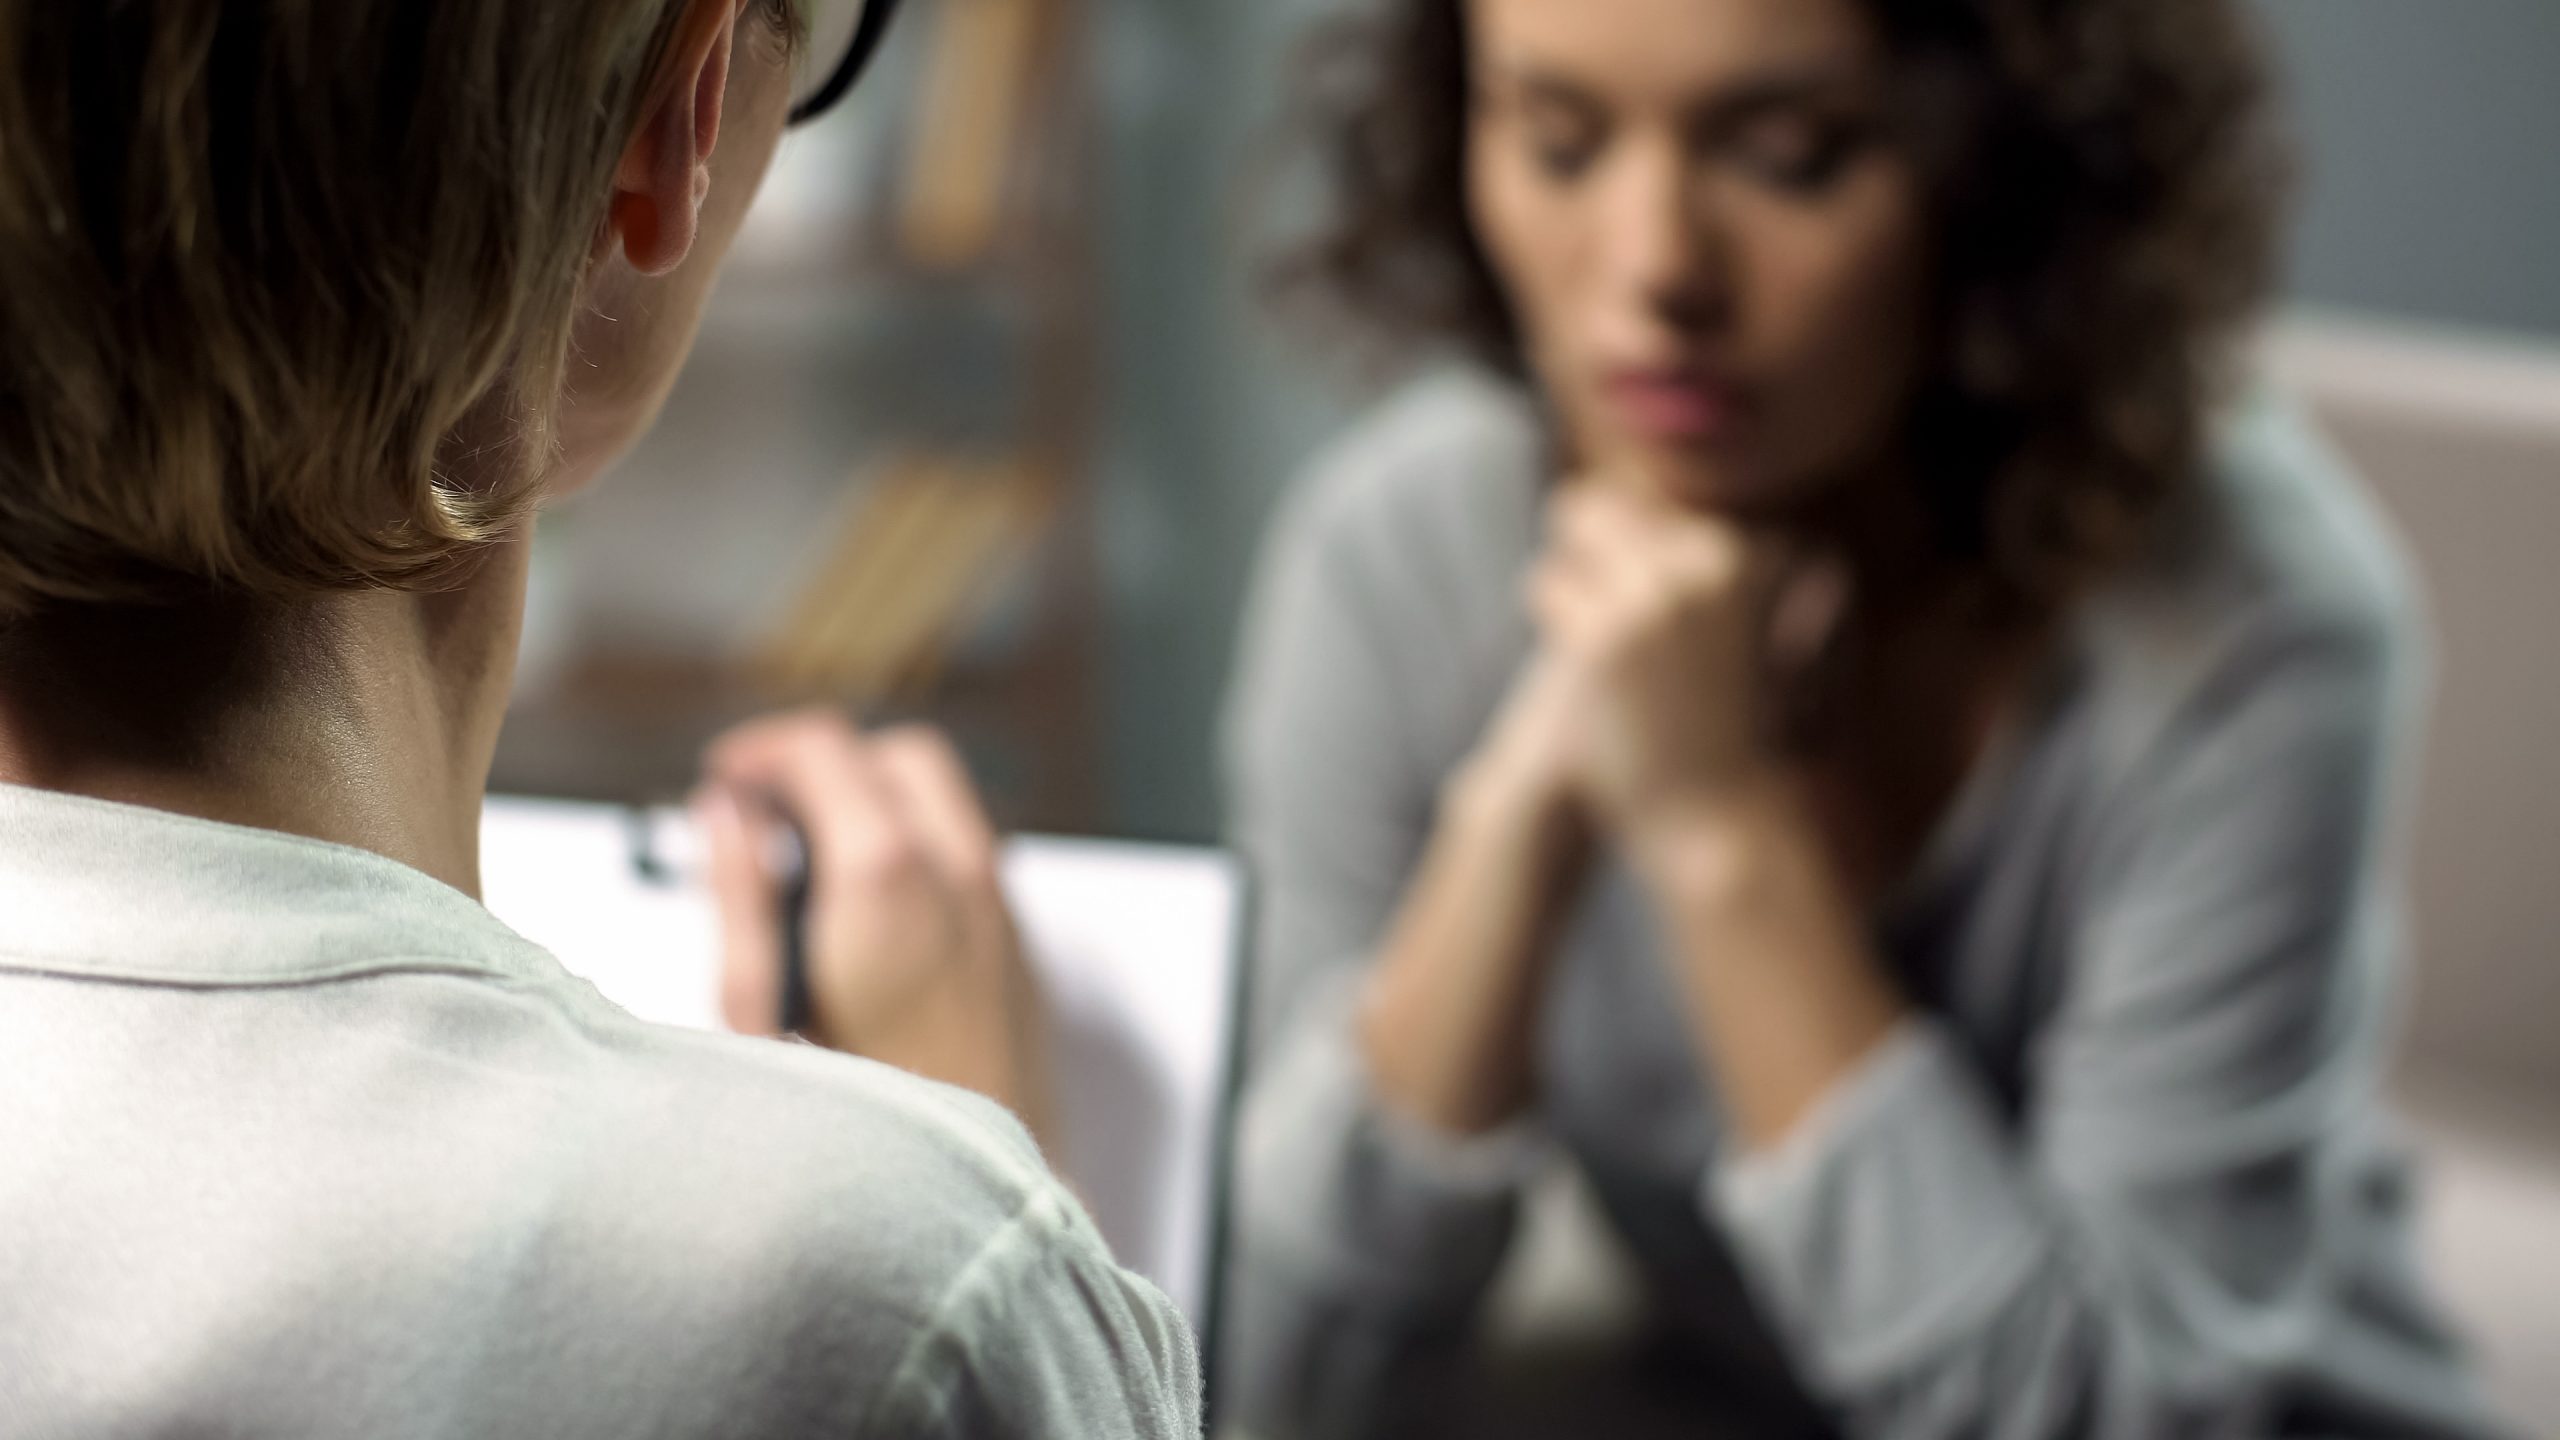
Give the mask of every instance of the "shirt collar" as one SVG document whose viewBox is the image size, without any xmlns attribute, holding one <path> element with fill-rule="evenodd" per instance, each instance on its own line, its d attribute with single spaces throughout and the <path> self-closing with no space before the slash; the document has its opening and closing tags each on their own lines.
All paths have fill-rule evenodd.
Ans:
<svg viewBox="0 0 2560 1440">
<path fill-rule="evenodd" d="M 184 986 L 267 986 L 309 983 L 389 970 L 448 970 L 533 980 L 560 980 L 565 974 L 545 952 L 513 933 L 473 898 L 386 857 L 320 841 L 92 799 L 0 785 L 0 969 Z"/>
</svg>

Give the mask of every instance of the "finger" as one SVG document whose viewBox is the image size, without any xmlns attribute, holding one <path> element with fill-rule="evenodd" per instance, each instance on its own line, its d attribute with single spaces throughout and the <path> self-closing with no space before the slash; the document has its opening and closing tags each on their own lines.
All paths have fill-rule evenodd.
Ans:
<svg viewBox="0 0 2560 1440">
<path fill-rule="evenodd" d="M 1582 600 L 1594 604 L 1636 605 L 1651 587 L 1650 578 L 1658 567 L 1652 554 L 1656 544 L 1627 511 L 1620 498 L 1584 486 L 1559 497 L 1551 513 L 1550 544 L 1542 560 L 1560 582 L 1574 586 Z"/>
<path fill-rule="evenodd" d="M 1633 528 L 1626 496 L 1588 480 L 1564 487 L 1549 506 L 1549 543 L 1554 552 L 1581 560 L 1604 558 L 1624 544 Z"/>
<path fill-rule="evenodd" d="M 881 773 L 945 875 L 957 883 L 983 888 L 994 882 L 998 844 L 995 828 L 958 751 L 941 732 L 917 725 L 885 732 L 874 741 Z"/>
<path fill-rule="evenodd" d="M 1022 968 L 1019 934 L 1001 884 L 997 834 L 961 755 L 944 734 L 929 727 L 911 726 L 884 733 L 874 742 L 883 773 L 936 862 L 955 902 L 950 913 L 971 941 L 971 956 L 1003 966 L 1016 995 L 1018 1025 L 1037 1026 L 1037 991 Z M 1017 1047 L 1026 1032 L 1016 1031 Z"/>
<path fill-rule="evenodd" d="M 731 729 L 712 742 L 703 755 L 706 773 L 723 778 L 743 772 L 766 773 L 820 736 L 859 740 L 858 730 L 843 712 L 826 706 L 813 706 L 758 718 Z"/>
<path fill-rule="evenodd" d="M 1669 595 L 1725 588 L 1740 563 L 1743 535 L 1720 518 L 1672 506 L 1640 494 L 1590 488 L 1561 508 L 1557 516 L 1559 551 L 1611 593 L 1630 605 L 1659 602 Z"/>
<path fill-rule="evenodd" d="M 1765 581 L 1770 593 L 1769 646 L 1772 660 L 1783 671 L 1792 672 L 1814 663 L 1829 649 L 1846 623 L 1854 601 L 1854 582 L 1846 567 L 1835 560 L 1800 560 Z"/>
<path fill-rule="evenodd" d="M 690 808 L 707 856 L 707 877 L 718 920 L 721 948 L 720 997 L 723 1017 L 733 1032 L 769 1036 L 779 1029 L 783 983 L 782 890 L 767 862 L 763 838 L 732 790 L 713 783 L 697 792 Z"/>
<path fill-rule="evenodd" d="M 831 897 L 852 897 L 909 883 L 930 869 L 915 828 L 870 746 L 840 714 L 805 712 L 741 729 L 714 747 L 710 760 L 715 778 L 731 786 L 771 800 L 800 825 L 810 844 L 812 877 L 820 890 Z"/>
<path fill-rule="evenodd" d="M 1664 499 L 1652 486 L 1608 478 L 1607 474 L 1596 474 L 1575 479 L 1560 487 L 1556 495 L 1561 509 L 1591 519 L 1641 523 L 1665 516 L 1693 513 Z"/>
<path fill-rule="evenodd" d="M 1749 530 L 1720 514 L 1664 505 L 1628 517 L 1623 522 L 1649 542 L 1650 549 L 1687 573 L 1708 572 L 1728 579 L 1742 574 L 1753 556 L 1773 546 L 1783 548 L 1784 542 L 1770 532 Z"/>
<path fill-rule="evenodd" d="M 1597 455 L 1575 475 L 1574 482 L 1576 487 L 1635 500 L 1650 500 L 1662 496 L 1665 491 L 1651 464 L 1640 455 L 1631 452 Z"/>
</svg>

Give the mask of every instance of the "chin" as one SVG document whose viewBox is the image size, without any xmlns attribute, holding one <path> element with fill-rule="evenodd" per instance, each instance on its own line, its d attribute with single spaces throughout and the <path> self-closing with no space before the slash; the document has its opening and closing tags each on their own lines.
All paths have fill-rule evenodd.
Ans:
<svg viewBox="0 0 2560 1440">
<path fill-rule="evenodd" d="M 1686 509 L 1743 522 L 1779 516 L 1803 502 L 1797 488 L 1748 455 L 1648 446 L 1637 451 L 1642 472 L 1665 500 Z"/>
</svg>

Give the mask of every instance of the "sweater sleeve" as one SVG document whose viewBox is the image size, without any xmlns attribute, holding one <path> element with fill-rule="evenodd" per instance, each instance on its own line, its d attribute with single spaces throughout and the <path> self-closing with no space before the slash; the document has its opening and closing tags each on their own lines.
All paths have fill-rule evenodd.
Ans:
<svg viewBox="0 0 2560 1440">
<path fill-rule="evenodd" d="M 1446 1339 L 1469 1315 L 1500 1264 L 1536 1141 L 1530 1135 L 1459 1146 L 1413 1134 L 1377 1106 L 1352 1034 L 1358 987 L 1425 845 L 1438 782 L 1419 755 L 1405 707 L 1429 690 L 1431 657 L 1399 654 L 1392 577 L 1361 561 L 1371 534 L 1302 500 L 1277 527 L 1250 615 L 1229 740 L 1231 819 L 1261 885 L 1256 1041 L 1241 1130 L 1235 1276 L 1222 1392 L 1234 1415 L 1259 1435 L 1354 1434 L 1370 1429 L 1416 1352 Z"/>
<path fill-rule="evenodd" d="M 1159 1291 L 1115 1265 L 1098 1233 L 1064 1193 L 1045 1186 L 960 1269 L 896 1369 L 865 1434 L 883 1437 L 1006 1437 L 1010 1440 L 1194 1440 L 1203 1432 L 1201 1371 L 1190 1330 L 1182 1316 Z"/>
<path fill-rule="evenodd" d="M 2355 1246 L 2366 1243 L 2339 1119 L 2375 1101 L 2394 921 L 2382 879 L 2403 687 L 2395 636 L 2337 626 L 2337 632 L 2261 635 L 2223 657 L 2123 795 L 2069 928 L 2071 987 L 2032 1064 L 2023 1115 L 2006 1115 L 1951 1035 L 1913 1021 L 1781 1148 L 1729 1162 L 1708 1180 L 1707 1203 L 1735 1238 L 1749 1276 L 1816 1386 L 1860 1435 L 2037 1437 L 2257 1433 L 2283 1375 L 2323 1341 Z"/>
</svg>

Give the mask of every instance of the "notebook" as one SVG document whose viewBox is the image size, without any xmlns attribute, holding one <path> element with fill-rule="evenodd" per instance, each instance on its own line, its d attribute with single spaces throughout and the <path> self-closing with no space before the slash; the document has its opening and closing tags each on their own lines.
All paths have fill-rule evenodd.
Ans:
<svg viewBox="0 0 2560 1440">
<path fill-rule="evenodd" d="M 1010 841 L 1004 861 L 1005 886 L 1052 1009 L 1057 1168 L 1084 1200 L 1121 1262 L 1163 1288 L 1205 1337 L 1215 1330 L 1228 1134 L 1234 1101 L 1248 886 L 1240 863 L 1226 852 L 1036 837 Z M 694 881 L 697 846 L 682 812 L 493 797 L 486 810 L 483 838 L 484 898 L 496 916 L 639 1018 L 672 1025 L 717 1029 L 717 926 L 710 902 Z"/>
</svg>

